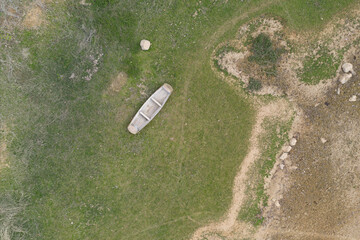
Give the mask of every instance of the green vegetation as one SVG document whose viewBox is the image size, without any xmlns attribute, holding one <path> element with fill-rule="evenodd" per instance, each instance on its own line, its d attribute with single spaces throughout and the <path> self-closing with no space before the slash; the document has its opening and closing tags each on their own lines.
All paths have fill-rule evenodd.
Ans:
<svg viewBox="0 0 360 240">
<path fill-rule="evenodd" d="M 273 44 L 269 36 L 265 34 L 261 33 L 259 35 L 252 40 L 252 42 L 250 50 L 252 54 L 248 59 L 249 61 L 253 61 L 263 66 L 275 65 L 277 62 L 280 56 L 283 52 L 283 49 L 280 49 L 274 48 Z"/>
<path fill-rule="evenodd" d="M 318 30 L 322 28 L 324 24 L 333 18 L 334 14 L 340 11 L 346 11 L 347 7 L 351 6 L 351 4 L 357 2 L 352 0 L 343 0 L 339 1 L 335 0 L 302 0 L 304 1 L 296 0 L 289 0 L 285 1 L 279 1 L 279 3 L 272 6 L 270 12 L 275 12 L 285 20 L 287 25 L 295 30 L 299 31 Z"/>
<path fill-rule="evenodd" d="M 250 91 L 257 91 L 261 89 L 262 88 L 262 84 L 261 81 L 255 79 L 251 77 L 250 76 L 249 83 L 247 89 Z"/>
<path fill-rule="evenodd" d="M 334 57 L 326 47 L 324 47 L 319 50 L 315 56 L 313 55 L 307 56 L 304 62 L 304 66 L 302 70 L 301 70 L 299 74 L 301 81 L 310 84 L 318 84 L 321 80 L 328 79 L 335 76 L 340 63 L 341 55 L 338 58 Z"/>
<path fill-rule="evenodd" d="M 82 6 L 75 2 L 55 5 L 48 12 L 48 28 L 43 32 L 31 30 L 18 31 L 16 37 L 21 43 L 13 43 L 11 52 L 3 52 L 21 64 L 13 73 L 14 82 L 3 73 L 1 81 L 2 99 L 8 104 L 1 106 L 2 117 L 16 137 L 9 144 L 9 150 L 14 157 L 13 168 L 7 173 L 2 171 L 1 204 L 9 209 L 20 209 L 16 212 L 1 212 L 11 223 L 3 222 L 2 229 L 8 229 L 12 238 L 45 239 L 166 239 L 171 236 L 175 239 L 181 239 L 189 235 L 199 226 L 222 215 L 230 202 L 232 182 L 240 159 L 245 156 L 253 115 L 253 111 L 247 101 L 241 98 L 228 86 L 217 79 L 208 64 L 209 54 L 192 42 L 209 44 L 201 38 L 205 28 L 209 35 L 213 33 L 209 30 L 228 10 L 209 5 L 209 14 L 215 18 L 207 23 L 200 15 L 198 20 L 193 19 L 186 3 L 166 3 L 146 7 L 151 1 L 145 2 L 140 6 L 131 2 L 112 2 L 100 7 L 102 0 L 90 7 Z M 147 88 L 145 93 L 149 94 L 166 81 L 176 89 L 162 112 L 139 135 L 133 136 L 128 133 L 126 127 L 133 115 L 145 100 L 140 94 L 141 89 L 137 85 L 142 82 Z M 125 71 L 129 77 L 120 94 L 106 93 L 111 81 L 121 71 Z M 139 52 L 139 42 L 143 37 L 152 40 L 152 49 L 147 52 Z M 21 51 L 28 48 L 29 56 L 24 60 Z M 4 67 L 3 72 L 12 70 Z"/>
<path fill-rule="evenodd" d="M 265 192 L 264 185 L 265 183 L 264 178 L 268 176 L 276 161 L 276 155 L 287 140 L 287 133 L 291 126 L 292 121 L 285 122 L 277 119 L 267 118 L 263 124 L 263 128 L 267 130 L 265 134 L 260 137 L 259 141 L 262 147 L 261 151 L 261 155 L 250 171 L 249 178 L 251 181 L 246 190 L 247 198 L 239 213 L 239 219 L 251 223 L 255 226 L 261 225 L 263 221 L 262 212 L 263 207 L 267 206 L 268 196 Z"/>
<path fill-rule="evenodd" d="M 10 168 L 0 169 L 0 238 L 21 239 L 170 239 L 186 239 L 198 227 L 223 215 L 230 203 L 232 183 L 238 166 L 245 155 L 254 114 L 247 100 L 240 97 L 227 85 L 216 78 L 209 65 L 209 58 L 215 46 L 236 32 L 240 24 L 264 13 L 285 15 L 280 3 L 258 0 L 241 2 L 231 1 L 166 1 L 94 0 L 91 6 L 78 5 L 78 1 L 61 1 L 50 3 L 44 8 L 47 24 L 39 30 L 26 30 L 22 27 L 15 28 L 5 48 L 0 48 L 0 122 L 8 128 L 6 140 Z M 145 92 L 149 94 L 166 81 L 174 87 L 174 93 L 160 114 L 139 135 L 133 136 L 126 131 L 126 127 L 133 115 L 145 100 L 140 94 L 140 83 L 146 86 Z M 107 93 L 111 80 L 122 70 L 130 77 L 119 93 Z M 139 51 L 139 43 L 144 37 L 153 43 L 149 52 Z M 316 13 L 317 8 L 309 7 L 297 21 L 308 18 L 307 11 Z M 316 19 L 311 22 L 317 27 L 325 22 Z M 331 7 L 326 12 L 330 17 L 337 10 Z M 9 6 L 20 1 L 4 0 Z M 298 10 L 288 9 L 291 17 Z M 192 17 L 196 9 L 200 9 L 198 16 Z M 337 1 L 348 5 L 350 0 Z M 229 20 L 244 15 L 235 22 Z"/>
</svg>

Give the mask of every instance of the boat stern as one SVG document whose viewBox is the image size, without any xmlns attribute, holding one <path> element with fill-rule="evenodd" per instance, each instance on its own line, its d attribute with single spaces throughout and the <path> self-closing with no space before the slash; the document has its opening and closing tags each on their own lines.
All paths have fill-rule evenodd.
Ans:
<svg viewBox="0 0 360 240">
<path fill-rule="evenodd" d="M 138 133 L 138 129 L 134 126 L 131 124 L 129 124 L 128 129 L 129 132 L 133 134 L 137 134 Z"/>
<path fill-rule="evenodd" d="M 172 93 L 173 89 L 174 88 L 170 87 L 172 86 L 166 83 L 163 85 L 163 88 L 170 93 Z"/>
</svg>

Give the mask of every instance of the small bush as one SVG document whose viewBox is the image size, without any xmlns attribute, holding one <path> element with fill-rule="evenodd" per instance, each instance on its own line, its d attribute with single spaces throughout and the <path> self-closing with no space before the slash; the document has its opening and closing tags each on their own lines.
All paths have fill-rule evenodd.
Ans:
<svg viewBox="0 0 360 240">
<path fill-rule="evenodd" d="M 251 91 L 257 91 L 261 89 L 262 88 L 262 84 L 261 81 L 257 80 L 253 78 L 251 78 L 250 77 L 249 82 L 247 89 Z"/>
<path fill-rule="evenodd" d="M 252 54 L 248 59 L 250 61 L 254 61 L 260 65 L 267 65 L 276 64 L 281 54 L 283 53 L 284 49 L 278 49 L 274 48 L 271 40 L 269 36 L 265 34 L 262 33 L 252 40 L 251 48 L 250 50 Z"/>
</svg>

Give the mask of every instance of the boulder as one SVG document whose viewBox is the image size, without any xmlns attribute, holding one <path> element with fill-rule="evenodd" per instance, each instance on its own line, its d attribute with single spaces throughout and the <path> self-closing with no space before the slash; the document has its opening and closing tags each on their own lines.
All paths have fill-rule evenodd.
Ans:
<svg viewBox="0 0 360 240">
<path fill-rule="evenodd" d="M 290 146 L 292 146 L 292 147 L 296 145 L 297 141 L 297 139 L 296 138 L 292 138 L 290 141 Z"/>
<path fill-rule="evenodd" d="M 151 44 L 150 41 L 143 39 L 145 40 L 141 40 L 140 45 L 142 50 L 147 51 L 145 50 L 149 50 Z"/>
<path fill-rule="evenodd" d="M 342 75 L 341 75 L 339 79 L 339 82 L 342 84 L 344 84 L 349 81 L 352 76 L 352 75 L 351 73 L 347 73 Z"/>
<path fill-rule="evenodd" d="M 284 160 L 288 157 L 288 153 L 285 153 L 285 152 L 281 154 L 280 159 L 280 160 Z"/>
<path fill-rule="evenodd" d="M 290 146 L 285 146 L 282 148 L 283 152 L 288 153 L 291 151 L 292 147 Z"/>
<path fill-rule="evenodd" d="M 344 73 L 347 73 L 352 72 L 350 73 L 354 75 L 356 74 L 354 70 L 353 69 L 353 65 L 350 63 L 345 63 L 342 65 L 342 69 Z"/>
</svg>

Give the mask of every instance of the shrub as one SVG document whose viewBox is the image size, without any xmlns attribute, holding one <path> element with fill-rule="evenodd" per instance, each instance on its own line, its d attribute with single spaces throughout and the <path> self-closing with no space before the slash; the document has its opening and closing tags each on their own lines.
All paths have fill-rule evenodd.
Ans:
<svg viewBox="0 0 360 240">
<path fill-rule="evenodd" d="M 252 55 L 247 59 L 250 61 L 254 61 L 260 65 L 265 65 L 276 64 L 280 56 L 283 52 L 284 50 L 280 48 L 278 49 L 274 48 L 274 47 L 270 38 L 268 35 L 262 33 L 252 40 L 250 52 L 251 51 Z"/>
<path fill-rule="evenodd" d="M 257 80 L 253 78 L 251 78 L 250 77 L 249 82 L 247 89 L 251 91 L 257 91 L 261 89 L 262 88 L 262 84 L 261 81 Z"/>
</svg>

